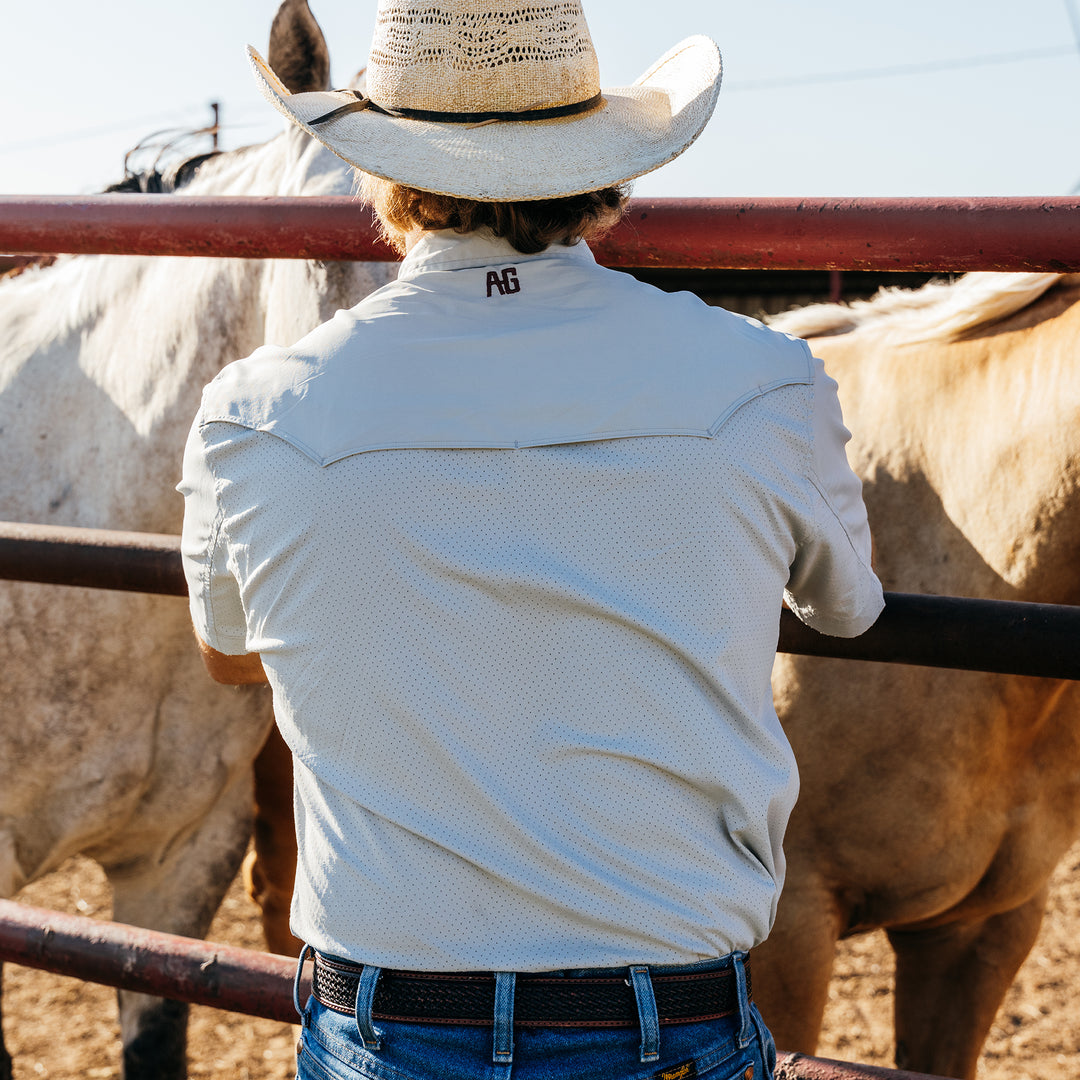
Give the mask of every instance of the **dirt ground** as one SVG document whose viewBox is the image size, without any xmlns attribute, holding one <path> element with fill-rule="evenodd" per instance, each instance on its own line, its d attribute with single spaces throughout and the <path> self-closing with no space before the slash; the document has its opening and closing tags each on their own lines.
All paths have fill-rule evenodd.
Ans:
<svg viewBox="0 0 1080 1080">
<path fill-rule="evenodd" d="M 1080 1075 L 1080 842 L 1059 865 L 1041 935 L 998 1014 L 980 1064 L 979 1080 L 1076 1080 Z M 7 1045 L 15 1060 L 15 1080 L 119 1078 L 120 1047 L 113 990 L 6 964 L 3 977 L 3 1030 Z M 883 934 L 872 934 L 840 944 L 819 1056 L 880 1065 L 892 1063 L 891 1002 L 892 958 Z M 295 1030 L 288 1025 L 193 1006 L 189 1050 L 190 1076 L 245 1080 L 286 1080 L 293 1077 Z M 94 862 L 75 858 L 54 874 L 26 889 L 19 898 L 27 903 L 102 918 L 110 917 L 109 887 Z M 235 882 L 209 934 L 211 940 L 247 947 L 260 947 L 255 911 Z"/>
</svg>

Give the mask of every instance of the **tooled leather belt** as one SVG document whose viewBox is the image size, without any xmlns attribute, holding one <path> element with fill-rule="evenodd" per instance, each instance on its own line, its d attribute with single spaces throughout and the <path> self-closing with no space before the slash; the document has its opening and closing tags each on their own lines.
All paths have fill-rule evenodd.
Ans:
<svg viewBox="0 0 1080 1080">
<path fill-rule="evenodd" d="M 529 1027 L 638 1027 L 636 998 L 628 979 L 621 977 L 566 977 L 540 973 L 525 973 L 517 975 L 514 997 L 514 1025 Z M 372 1017 L 384 1020 L 486 1026 L 494 1024 L 495 980 L 493 973 L 431 973 L 383 969 L 380 974 L 373 999 Z M 660 1024 L 682 1024 L 705 1021 L 733 1014 L 739 1009 L 734 969 L 730 968 L 688 973 L 650 975 Z M 350 1015 L 354 1014 L 361 967 L 315 953 L 312 995 L 326 1007 Z M 749 968 L 746 964 L 747 990 L 749 996 Z"/>
</svg>

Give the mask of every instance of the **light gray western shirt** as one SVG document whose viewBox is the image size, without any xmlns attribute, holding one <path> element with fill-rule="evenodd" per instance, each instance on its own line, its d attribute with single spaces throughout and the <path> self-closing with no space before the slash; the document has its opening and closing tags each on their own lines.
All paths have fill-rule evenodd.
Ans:
<svg viewBox="0 0 1080 1080">
<path fill-rule="evenodd" d="M 322 952 L 384 967 L 429 970 L 529 970 L 696 962 L 755 945 L 769 933 L 784 873 L 782 837 L 798 789 L 794 759 L 771 704 L 770 677 L 784 597 L 804 621 L 828 634 L 858 635 L 882 610 L 859 481 L 848 467 L 835 385 L 802 343 L 683 294 L 669 295 L 597 265 L 584 243 L 525 257 L 491 236 L 428 233 L 403 262 L 399 278 L 288 348 L 267 347 L 224 369 L 206 389 L 184 459 L 184 558 L 197 634 L 224 654 L 259 652 L 273 690 L 277 722 L 294 754 L 299 863 L 291 929 Z"/>
</svg>

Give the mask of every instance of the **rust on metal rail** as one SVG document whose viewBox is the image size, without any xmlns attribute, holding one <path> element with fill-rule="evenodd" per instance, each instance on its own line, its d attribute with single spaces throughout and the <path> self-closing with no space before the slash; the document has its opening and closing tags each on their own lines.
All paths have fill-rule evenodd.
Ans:
<svg viewBox="0 0 1080 1080">
<path fill-rule="evenodd" d="M 593 248 L 602 263 L 623 268 L 802 269 L 900 271 L 1080 271 L 1080 199 L 1070 196 L 1037 197 L 809 199 L 664 198 L 632 200 L 625 220 Z M 352 198 L 193 197 L 117 194 L 89 196 L 0 196 L 0 251 L 18 253 L 126 254 L 346 260 L 389 260 L 397 256 L 376 237 L 369 212 Z"/>
<path fill-rule="evenodd" d="M 295 959 L 20 904 L 9 900 L 0 900 L 0 960 L 101 984 L 288 1023 L 298 1022 L 291 993 Z M 936 1080 L 919 1074 L 819 1059 L 800 1054 L 780 1054 L 776 1075 L 779 1080 Z"/>
<path fill-rule="evenodd" d="M 6 899 L 0 902 L 0 959 L 105 985 L 290 1023 L 298 1021 L 292 1000 L 292 980 L 296 961 L 282 957 L 24 905 Z"/>
<path fill-rule="evenodd" d="M 941 1078 L 921 1073 L 812 1057 L 804 1054 L 780 1052 L 773 1080 L 941 1080 Z"/>
<path fill-rule="evenodd" d="M 785 609 L 781 614 L 778 652 L 1066 679 L 1080 679 L 1080 607 L 893 593 L 887 593 L 885 611 L 871 630 L 852 640 L 818 634 Z M 0 579 L 134 591 L 183 596 L 187 593 L 180 557 L 178 536 L 0 522 Z"/>
</svg>

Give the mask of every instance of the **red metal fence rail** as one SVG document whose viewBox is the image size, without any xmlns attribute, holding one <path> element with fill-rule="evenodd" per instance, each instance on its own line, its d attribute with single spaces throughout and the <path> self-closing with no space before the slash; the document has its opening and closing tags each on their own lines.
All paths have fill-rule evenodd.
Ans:
<svg viewBox="0 0 1080 1080">
<path fill-rule="evenodd" d="M 633 199 L 625 221 L 594 247 L 599 260 L 611 266 L 648 268 L 906 270 L 931 271 L 1080 271 L 1080 197 L 1017 197 L 1013 198 L 735 199 Z M 0 196 L 0 251 L 12 253 L 78 253 L 382 260 L 396 257 L 375 238 L 369 212 L 351 198 L 166 197 L 118 194 L 90 196 Z"/>
<path fill-rule="evenodd" d="M 288 958 L 30 906 L 0 899 L 0 960 L 106 985 L 290 1023 L 299 1021 L 292 1002 L 292 980 L 296 964 Z"/>
<path fill-rule="evenodd" d="M 886 593 L 886 610 L 870 630 L 856 639 L 831 638 L 809 629 L 788 611 L 782 611 L 779 648 L 783 652 L 1057 678 L 1080 679 L 1080 607 Z M 173 536 L 0 522 L 0 579 L 16 580 L 184 596 L 187 592 L 180 562 L 179 537 Z"/>
</svg>

